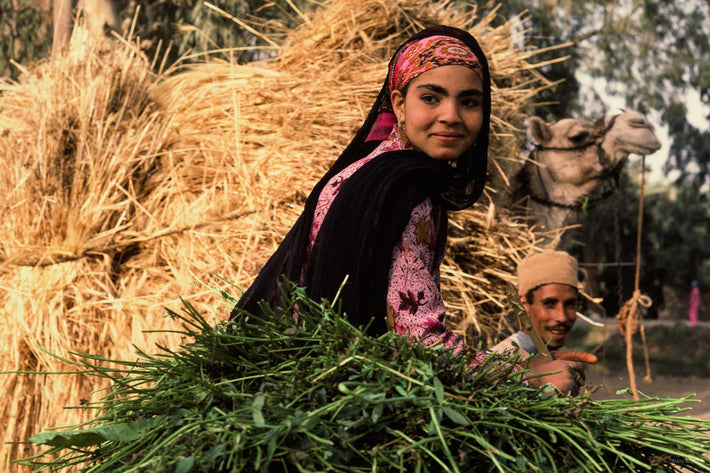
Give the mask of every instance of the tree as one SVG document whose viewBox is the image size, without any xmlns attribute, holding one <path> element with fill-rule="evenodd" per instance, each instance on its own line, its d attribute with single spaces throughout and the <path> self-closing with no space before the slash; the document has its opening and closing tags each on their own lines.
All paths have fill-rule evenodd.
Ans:
<svg viewBox="0 0 710 473">
<path fill-rule="evenodd" d="M 52 5 L 52 16 L 53 20 L 52 39 L 52 54 L 55 56 L 61 52 L 69 42 L 73 25 L 73 4 L 72 0 L 53 0 Z"/>
<path fill-rule="evenodd" d="M 208 2 L 201 0 L 187 0 L 179 2 L 163 2 L 155 0 L 116 0 L 123 14 L 124 30 L 128 29 L 135 16 L 137 20 L 134 30 L 148 56 L 153 58 L 155 54 L 163 54 L 169 46 L 167 65 L 180 58 L 184 62 L 201 59 L 206 51 L 213 55 L 218 50 L 229 60 L 244 62 L 261 59 L 275 53 L 273 43 L 278 44 L 288 31 L 301 22 L 290 3 L 306 12 L 315 8 L 315 4 L 301 0 L 294 2 L 287 0 L 266 1 L 262 0 L 225 0 L 218 2 Z"/>
<path fill-rule="evenodd" d="M 219 2 L 218 8 L 211 8 L 202 0 L 188 0 L 179 2 L 151 0 L 90 0 L 85 2 L 85 10 L 100 30 L 106 22 L 115 31 L 133 31 L 133 40 L 138 39 L 149 58 L 159 55 L 156 65 L 161 65 L 167 53 L 164 64 L 169 65 L 181 57 L 183 61 L 198 60 L 203 52 L 221 49 L 227 58 L 241 62 L 264 58 L 275 50 L 264 37 L 271 37 L 275 43 L 300 21 L 298 15 L 290 5 L 292 3 L 304 13 L 315 8 L 317 4 L 300 0 L 293 2 L 286 0 L 267 2 L 260 0 L 227 0 Z M 4 40 L 0 43 L 0 74 L 15 80 L 21 71 L 11 63 L 29 64 L 60 50 L 68 43 L 76 12 L 78 0 L 0 0 L 0 31 Z M 118 12 L 121 16 L 115 17 L 113 12 Z"/>
<path fill-rule="evenodd" d="M 651 315 L 664 304 L 663 286 L 686 289 L 692 280 L 710 281 L 710 247 L 706 244 L 710 239 L 710 204 L 707 193 L 698 192 L 696 184 L 685 183 L 675 186 L 669 186 L 648 190 L 643 203 L 643 219 L 641 229 L 640 291 L 651 297 L 653 304 Z M 631 297 L 634 289 L 636 254 L 636 241 L 638 229 L 639 179 L 629 179 L 632 173 L 639 175 L 641 166 L 636 166 L 631 172 L 623 174 L 616 195 L 594 207 L 590 208 L 583 222 L 581 240 L 585 243 L 576 249 L 581 261 L 597 263 L 587 266 L 600 283 L 596 294 L 604 298 L 604 307 L 608 315 L 615 315 L 623 302 Z"/>
<path fill-rule="evenodd" d="M 667 126 L 672 145 L 664 170 L 668 174 L 673 170 L 678 177 L 671 189 L 646 196 L 642 244 L 641 286 L 658 303 L 662 303 L 662 285 L 685 288 L 694 277 L 710 284 L 710 253 L 705 249 L 710 223 L 708 204 L 710 197 L 710 132 L 698 124 L 697 116 L 708 118 L 710 96 L 710 3 L 702 0 L 675 2 L 668 0 L 599 0 L 584 2 L 545 0 L 531 3 L 515 0 L 499 5 L 492 1 L 481 6 L 484 13 L 496 7 L 503 22 L 528 9 L 526 20 L 521 27 L 521 47 L 538 51 L 556 44 L 566 45 L 539 55 L 540 62 L 568 55 L 566 60 L 543 67 L 542 72 L 552 81 L 562 80 L 562 84 L 544 94 L 536 113 L 548 121 L 574 116 L 589 120 L 606 114 L 604 102 L 594 92 L 587 93 L 582 81 L 600 79 L 607 93 L 624 99 L 628 109 L 640 112 Z M 623 266 L 617 271 L 616 262 L 635 263 L 639 181 L 631 178 L 641 171 L 637 168 L 623 172 L 615 198 L 591 209 L 583 222 L 583 236 L 571 250 L 578 253 L 583 262 L 599 264 L 599 290 L 605 298 L 608 314 L 615 314 L 620 300 L 630 297 L 633 290 L 634 266 Z"/>
<path fill-rule="evenodd" d="M 51 18 L 49 5 L 45 5 L 28 0 L 0 0 L 0 34 L 3 39 L 0 43 L 0 73 L 1 77 L 17 78 L 21 70 L 12 63 L 23 64 L 36 60 L 47 55 L 51 48 Z"/>
<path fill-rule="evenodd" d="M 567 60 L 542 68 L 550 80 L 563 80 L 564 86 L 559 86 L 542 97 L 555 103 L 540 108 L 542 116 L 550 121 L 581 113 L 581 118 L 590 119 L 603 115 L 603 105 L 589 102 L 589 95 L 579 95 L 581 74 L 604 80 L 607 93 L 625 98 L 628 108 L 646 115 L 652 114 L 663 124 L 668 125 L 673 145 L 665 171 L 678 170 L 681 180 L 690 180 L 710 184 L 710 155 L 708 151 L 710 132 L 697 128 L 689 118 L 691 113 L 707 116 L 710 106 L 710 31 L 710 2 L 699 0 L 676 2 L 669 0 L 596 0 L 592 2 L 550 1 L 532 3 L 515 0 L 501 4 L 499 11 L 502 20 L 507 20 L 528 8 L 524 48 L 542 49 L 555 44 L 569 43 L 568 47 L 543 54 L 542 58 L 569 55 Z M 697 98 L 690 111 L 687 104 L 689 95 Z M 497 6 L 492 1 L 484 5 L 484 12 Z"/>
</svg>

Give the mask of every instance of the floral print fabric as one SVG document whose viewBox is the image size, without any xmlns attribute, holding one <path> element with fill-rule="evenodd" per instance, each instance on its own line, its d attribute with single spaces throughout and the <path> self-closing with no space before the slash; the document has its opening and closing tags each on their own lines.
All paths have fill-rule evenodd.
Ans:
<svg viewBox="0 0 710 473">
<path fill-rule="evenodd" d="M 469 349 L 462 339 L 447 327 L 444 320 L 446 310 L 440 292 L 440 267 L 446 248 L 446 209 L 435 206 L 428 198 L 414 208 L 401 240 L 393 250 L 387 295 L 387 312 L 390 326 L 398 333 L 406 335 L 427 345 L 442 344 L 458 353 Z M 389 138 L 381 143 L 371 154 L 352 164 L 331 179 L 321 191 L 314 214 L 310 237 L 309 254 L 328 210 L 345 180 L 352 175 L 366 163 L 387 151 L 407 149 L 408 146 L 395 129 Z M 477 366 L 490 355 L 473 349 L 471 363 Z"/>
</svg>

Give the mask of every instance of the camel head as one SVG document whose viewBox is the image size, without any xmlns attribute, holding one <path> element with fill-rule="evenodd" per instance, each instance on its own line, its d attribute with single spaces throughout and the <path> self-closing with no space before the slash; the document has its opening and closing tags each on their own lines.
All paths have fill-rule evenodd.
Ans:
<svg viewBox="0 0 710 473">
<path fill-rule="evenodd" d="M 547 125 L 538 117 L 531 117 L 528 124 L 528 135 L 536 150 L 534 159 L 548 171 L 553 182 L 585 187 L 591 180 L 618 174 L 630 154 L 646 155 L 655 152 L 662 145 L 655 135 L 652 127 L 641 115 L 631 112 L 624 112 L 618 115 L 608 116 L 592 122 L 575 119 L 563 119 L 551 125 Z"/>
<path fill-rule="evenodd" d="M 629 154 L 648 155 L 660 149 L 661 143 L 655 135 L 652 127 L 641 115 L 631 112 L 624 112 L 618 115 L 604 117 L 604 126 L 607 131 L 602 142 L 602 148 L 612 163 L 623 164 L 627 158 Z"/>
<path fill-rule="evenodd" d="M 537 117 L 531 117 L 528 122 L 528 137 L 534 148 L 524 169 L 533 212 L 538 223 L 547 231 L 554 231 L 566 225 L 575 224 L 579 221 L 579 209 L 584 201 L 593 198 L 604 182 L 618 175 L 630 154 L 646 155 L 655 152 L 661 145 L 650 124 L 638 113 L 624 112 L 618 115 L 608 116 L 592 122 L 575 119 L 563 119 L 550 125 Z"/>
</svg>

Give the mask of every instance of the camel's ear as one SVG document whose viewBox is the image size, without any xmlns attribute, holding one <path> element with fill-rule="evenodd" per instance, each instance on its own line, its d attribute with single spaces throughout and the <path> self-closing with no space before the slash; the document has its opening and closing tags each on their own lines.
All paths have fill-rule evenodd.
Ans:
<svg viewBox="0 0 710 473">
<path fill-rule="evenodd" d="M 538 145 L 542 145 L 548 142 L 552 138 L 552 134 L 550 129 L 544 121 L 538 117 L 533 116 L 528 119 L 528 133 L 529 139 Z"/>
<path fill-rule="evenodd" d="M 594 126 L 594 132 L 597 134 L 602 133 L 606 127 L 606 117 L 603 117 L 596 119 L 593 124 Z"/>
</svg>

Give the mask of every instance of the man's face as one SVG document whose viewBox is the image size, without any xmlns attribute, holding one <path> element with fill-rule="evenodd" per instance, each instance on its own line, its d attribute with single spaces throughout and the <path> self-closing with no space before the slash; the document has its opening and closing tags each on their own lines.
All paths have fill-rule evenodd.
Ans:
<svg viewBox="0 0 710 473">
<path fill-rule="evenodd" d="M 566 337 L 576 320 L 577 290 L 571 286 L 557 283 L 552 283 L 540 287 L 532 292 L 532 303 L 528 302 L 525 296 L 521 296 L 524 307 L 531 319 L 533 324 L 550 349 L 559 349 L 564 343 Z"/>
</svg>

